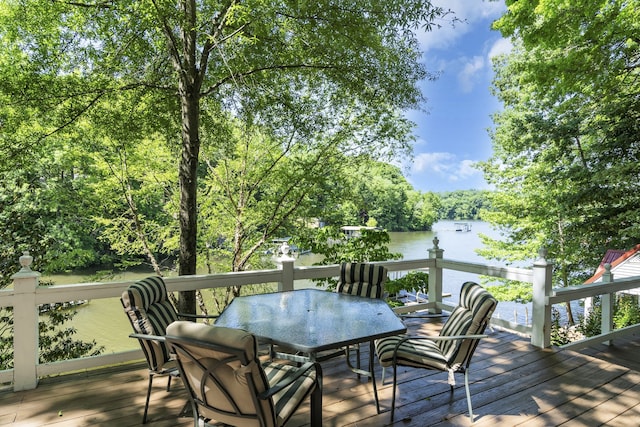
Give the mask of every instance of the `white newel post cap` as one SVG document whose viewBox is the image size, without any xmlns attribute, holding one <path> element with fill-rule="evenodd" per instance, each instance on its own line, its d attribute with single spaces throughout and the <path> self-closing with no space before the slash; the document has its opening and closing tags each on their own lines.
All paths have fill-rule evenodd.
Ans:
<svg viewBox="0 0 640 427">
<path fill-rule="evenodd" d="M 31 266 L 34 258 L 30 255 L 29 251 L 23 251 L 23 255 L 19 257 L 19 262 L 22 268 L 18 272 L 11 276 L 12 279 L 21 279 L 39 277 L 41 273 L 31 270 Z"/>
</svg>

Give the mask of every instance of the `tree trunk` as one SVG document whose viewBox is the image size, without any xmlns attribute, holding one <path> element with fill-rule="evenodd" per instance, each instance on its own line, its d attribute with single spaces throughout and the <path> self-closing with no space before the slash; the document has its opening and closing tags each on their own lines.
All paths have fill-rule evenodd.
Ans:
<svg viewBox="0 0 640 427">
<path fill-rule="evenodd" d="M 197 203 L 197 174 L 199 159 L 200 141 L 199 137 L 200 107 L 200 95 L 201 77 L 199 73 L 204 71 L 198 69 L 196 58 L 196 33 L 195 4 L 193 0 L 187 0 L 182 3 L 184 10 L 186 21 L 182 30 L 182 51 L 179 55 L 183 61 L 176 61 L 176 66 L 179 76 L 179 95 L 181 103 L 182 143 L 182 151 L 179 168 L 180 200 L 180 236 L 179 275 L 191 275 L 196 274 L 197 260 L 197 218 L 198 214 Z M 182 313 L 196 313 L 196 300 L 195 291 L 180 292 L 178 308 Z"/>
<path fill-rule="evenodd" d="M 197 171 L 200 145 L 199 134 L 199 93 L 191 84 L 191 87 L 181 88 L 182 112 L 182 154 L 179 169 L 180 197 L 180 238 L 179 275 L 191 275 L 196 274 L 197 260 Z M 179 311 L 186 313 L 195 313 L 196 302 L 195 291 L 180 292 Z"/>
</svg>

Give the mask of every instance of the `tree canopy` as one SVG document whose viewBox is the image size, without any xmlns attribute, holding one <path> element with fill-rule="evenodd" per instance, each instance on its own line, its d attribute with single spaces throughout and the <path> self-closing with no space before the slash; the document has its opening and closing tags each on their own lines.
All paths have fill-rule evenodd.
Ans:
<svg viewBox="0 0 640 427">
<path fill-rule="evenodd" d="M 514 47 L 511 53 L 495 61 L 494 92 L 504 104 L 504 110 L 494 115 L 495 129 L 492 133 L 494 155 L 483 166 L 486 179 L 498 189 L 492 201 L 493 209 L 483 217 L 504 229 L 509 239 L 505 242 L 492 242 L 484 255 L 513 260 L 531 257 L 541 247 L 548 248 L 550 258 L 556 260 L 556 286 L 579 284 L 591 274 L 608 248 L 626 248 L 638 242 L 640 151 L 640 4 L 637 0 L 592 1 L 529 0 L 525 1 L 507 1 L 508 10 L 493 26 L 510 38 Z"/>
<path fill-rule="evenodd" d="M 411 126 L 400 114 L 401 110 L 419 107 L 423 100 L 417 82 L 431 76 L 421 61 L 416 32 L 429 29 L 448 12 L 423 0 L 387 1 L 323 1 L 313 2 L 258 0 L 201 2 L 194 0 L 134 0 L 111 2 L 2 1 L 0 19 L 0 110 L 2 127 L 1 148 L 9 160 L 25 153 L 36 158 L 49 151 L 54 143 L 60 147 L 99 154 L 131 144 L 163 144 L 175 155 L 179 192 L 161 195 L 176 203 L 173 213 L 178 223 L 179 274 L 194 274 L 197 268 L 199 209 L 203 189 L 199 178 L 208 171 L 221 170 L 222 155 L 237 143 L 237 120 L 246 130 L 243 140 L 262 134 L 284 150 L 295 145 L 300 159 L 311 159 L 331 139 L 333 149 L 345 155 L 368 154 L 379 158 L 410 150 Z M 194 311 L 193 295 L 182 294 L 180 310 Z M 138 191 L 133 180 L 120 179 L 125 196 Z M 136 221 L 135 207 L 129 199 L 129 221 Z M 201 161 L 201 148 L 207 150 L 207 166 Z"/>
<path fill-rule="evenodd" d="M 489 191 L 485 190 L 459 190 L 457 191 L 447 192 L 439 194 L 440 198 L 440 206 L 438 210 L 438 218 L 452 220 L 478 220 L 482 219 L 482 212 L 491 209 L 489 202 L 491 195 Z"/>
</svg>

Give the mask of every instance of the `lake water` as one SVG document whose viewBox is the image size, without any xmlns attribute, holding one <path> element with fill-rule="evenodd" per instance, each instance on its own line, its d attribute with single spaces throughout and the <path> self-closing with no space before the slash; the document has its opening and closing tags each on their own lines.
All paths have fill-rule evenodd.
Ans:
<svg viewBox="0 0 640 427">
<path fill-rule="evenodd" d="M 470 232 L 459 232 L 454 221 L 441 221 L 433 225 L 433 231 L 423 232 L 390 233 L 391 241 L 389 246 L 392 251 L 402 253 L 404 259 L 428 258 L 428 250 L 433 248 L 433 239 L 437 236 L 439 246 L 443 251 L 443 258 L 460 261 L 499 265 L 496 261 L 485 259 L 476 253 L 476 249 L 481 248 L 482 244 L 479 234 L 487 235 L 493 238 L 500 238 L 499 233 L 491 227 L 489 223 L 478 221 L 464 221 L 471 225 Z M 493 282 L 483 283 L 480 275 L 444 269 L 443 274 L 443 292 L 451 294 L 450 300 L 457 303 L 461 285 L 468 280 L 490 286 Z M 522 304 L 510 302 L 500 302 L 494 315 L 512 321 L 523 324 L 530 324 L 531 304 Z"/>
<path fill-rule="evenodd" d="M 404 259 L 419 259 L 428 257 L 428 250 L 433 247 L 433 239 L 437 236 L 440 248 L 444 250 L 444 258 L 463 261 L 491 263 L 476 254 L 475 249 L 481 247 L 479 232 L 494 237 L 498 236 L 488 223 L 477 221 L 470 222 L 472 231 L 466 232 L 457 231 L 453 221 L 442 221 L 435 224 L 432 231 L 420 232 L 390 232 L 391 241 L 389 246 L 391 251 L 402 253 Z M 119 298 L 93 300 L 77 309 L 78 313 L 74 319 L 73 325 L 78 331 L 76 337 L 83 340 L 96 340 L 98 344 L 104 346 L 109 353 L 138 348 L 137 341 L 127 338 L 131 327 L 123 312 Z M 460 287 L 464 282 L 470 280 L 480 282 L 478 275 L 467 273 L 445 270 L 443 274 L 443 292 L 452 294 L 451 301 L 457 301 Z M 496 313 L 502 318 L 523 323 L 528 320 L 531 310 L 530 305 L 525 305 L 507 302 L 499 302 Z M 86 277 L 71 275 L 53 277 L 56 284 L 82 283 Z M 113 280 L 134 280 L 150 276 L 151 272 L 127 272 Z M 296 261 L 296 265 L 311 265 L 319 259 L 312 254 L 300 256 Z M 310 286 L 308 283 L 296 283 L 296 287 Z"/>
</svg>

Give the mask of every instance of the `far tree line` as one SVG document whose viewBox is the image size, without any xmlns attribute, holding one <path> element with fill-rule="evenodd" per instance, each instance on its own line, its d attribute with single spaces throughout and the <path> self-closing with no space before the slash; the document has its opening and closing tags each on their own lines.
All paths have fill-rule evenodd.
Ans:
<svg viewBox="0 0 640 427">
<path fill-rule="evenodd" d="M 43 155 L 22 167 L 1 173 L 0 200 L 1 266 L 3 284 L 7 285 L 17 266 L 17 258 L 23 250 L 29 250 L 35 258 L 34 268 L 49 274 L 89 269 L 109 271 L 123 270 L 141 264 L 147 264 L 158 273 L 173 268 L 177 257 L 177 225 L 171 211 L 176 202 L 175 173 L 170 153 L 151 143 L 114 149 L 110 154 L 71 150 L 65 151 L 52 150 L 50 155 Z M 305 193 L 310 207 L 303 214 L 283 223 L 268 235 L 262 230 L 265 226 L 261 218 L 273 209 L 269 193 L 284 192 L 288 185 L 276 177 L 252 198 L 247 196 L 241 207 L 242 188 L 251 184 L 241 174 L 257 173 L 230 163 L 211 168 L 210 175 L 202 175 L 207 187 L 200 211 L 203 235 L 200 245 L 204 267 L 212 272 L 232 270 L 234 259 L 233 223 L 226 222 L 234 217 L 227 212 L 234 206 L 241 208 L 244 231 L 259 246 L 272 238 L 295 234 L 301 224 L 308 228 L 329 225 L 336 227 L 347 225 L 375 226 L 388 231 L 406 231 L 429 230 L 438 219 L 481 219 L 481 210 L 487 208 L 487 192 L 473 190 L 444 193 L 422 192 L 415 190 L 397 167 L 375 160 L 361 161 L 353 173 L 328 175 L 324 177 L 330 184 Z M 255 152 L 267 153 L 272 147 L 255 145 L 250 148 Z M 252 263 L 258 267 L 259 257 L 253 257 L 243 263 L 243 268 Z M 260 168 L 258 161 L 253 161 L 252 168 Z"/>
</svg>

